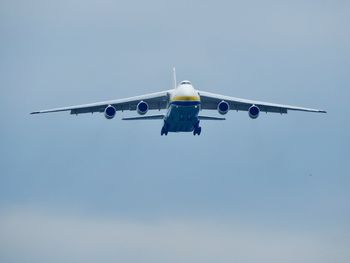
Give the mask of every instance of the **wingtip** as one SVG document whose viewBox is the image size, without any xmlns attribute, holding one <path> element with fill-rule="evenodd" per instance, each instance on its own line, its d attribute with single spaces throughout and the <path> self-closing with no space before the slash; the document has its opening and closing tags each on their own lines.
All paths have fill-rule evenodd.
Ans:
<svg viewBox="0 0 350 263">
<path fill-rule="evenodd" d="M 327 111 L 323 110 L 318 111 L 321 113 L 327 113 Z"/>
<path fill-rule="evenodd" d="M 38 111 L 33 111 L 35 112 L 31 112 L 30 115 L 37 114 L 41 113 Z"/>
</svg>

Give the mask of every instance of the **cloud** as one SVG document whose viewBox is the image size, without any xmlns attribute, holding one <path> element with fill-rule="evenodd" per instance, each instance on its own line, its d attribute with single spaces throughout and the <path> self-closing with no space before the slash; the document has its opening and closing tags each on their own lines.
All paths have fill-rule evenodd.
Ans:
<svg viewBox="0 0 350 263">
<path fill-rule="evenodd" d="M 160 219 L 152 221 L 141 221 L 116 218 L 95 218 L 67 215 L 58 215 L 40 211 L 19 209 L 0 214 L 0 262 L 7 262 L 151 262 L 287 262 L 346 262 L 350 255 L 346 248 L 346 238 L 342 239 L 332 239 L 329 233 L 324 232 L 313 233 L 309 231 L 293 231 L 260 225 L 251 225 L 241 222 L 216 220 L 200 218 L 171 219 Z"/>
</svg>

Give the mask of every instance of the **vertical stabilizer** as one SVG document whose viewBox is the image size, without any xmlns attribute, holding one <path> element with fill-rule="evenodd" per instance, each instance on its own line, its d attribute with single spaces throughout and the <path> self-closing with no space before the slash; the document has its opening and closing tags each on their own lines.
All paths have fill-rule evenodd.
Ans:
<svg viewBox="0 0 350 263">
<path fill-rule="evenodd" d="M 173 68 L 173 82 L 174 88 L 175 90 L 177 86 L 176 71 L 175 67 L 173 67 Z"/>
</svg>

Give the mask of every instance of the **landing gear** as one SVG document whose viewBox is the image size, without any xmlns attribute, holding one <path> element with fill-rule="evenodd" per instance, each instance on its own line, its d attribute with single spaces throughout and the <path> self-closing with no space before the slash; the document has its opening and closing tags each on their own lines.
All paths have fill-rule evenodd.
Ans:
<svg viewBox="0 0 350 263">
<path fill-rule="evenodd" d="M 203 128 L 200 127 L 198 127 L 194 129 L 193 134 L 194 136 L 197 135 L 199 136 L 201 133 L 201 129 Z"/>
<path fill-rule="evenodd" d="M 161 136 L 165 135 L 166 137 L 168 134 L 168 130 L 166 125 L 165 123 L 161 130 Z"/>
<path fill-rule="evenodd" d="M 199 120 L 198 123 L 197 122 L 194 128 L 193 133 L 194 136 L 197 135 L 199 136 L 201 133 L 202 128 L 199 126 Z"/>
</svg>

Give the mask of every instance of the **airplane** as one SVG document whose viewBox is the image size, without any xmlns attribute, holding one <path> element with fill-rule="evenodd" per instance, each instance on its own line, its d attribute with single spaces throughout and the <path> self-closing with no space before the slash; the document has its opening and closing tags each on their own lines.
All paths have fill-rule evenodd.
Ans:
<svg viewBox="0 0 350 263">
<path fill-rule="evenodd" d="M 31 112 L 31 114 L 37 114 L 66 111 L 70 111 L 70 114 L 78 114 L 99 112 L 104 113 L 105 119 L 113 119 L 116 115 L 117 111 L 136 111 L 140 116 L 134 117 L 122 118 L 122 120 L 163 120 L 163 125 L 161 131 L 161 135 L 168 135 L 168 132 L 191 132 L 195 135 L 200 135 L 202 130 L 200 125 L 200 121 L 209 120 L 225 120 L 225 118 L 220 117 L 204 116 L 199 114 L 201 110 L 216 110 L 219 114 L 223 115 L 227 114 L 230 110 L 241 111 L 246 111 L 251 119 L 257 119 L 261 112 L 287 114 L 288 110 L 321 113 L 327 113 L 323 110 L 286 105 L 243 99 L 196 90 L 189 80 L 183 80 L 178 84 L 176 78 L 176 72 L 174 67 L 173 72 L 173 89 L 139 96 L 122 99 L 58 108 Z M 165 114 L 151 115 L 145 115 L 150 110 L 163 110 L 167 110 Z"/>
</svg>

